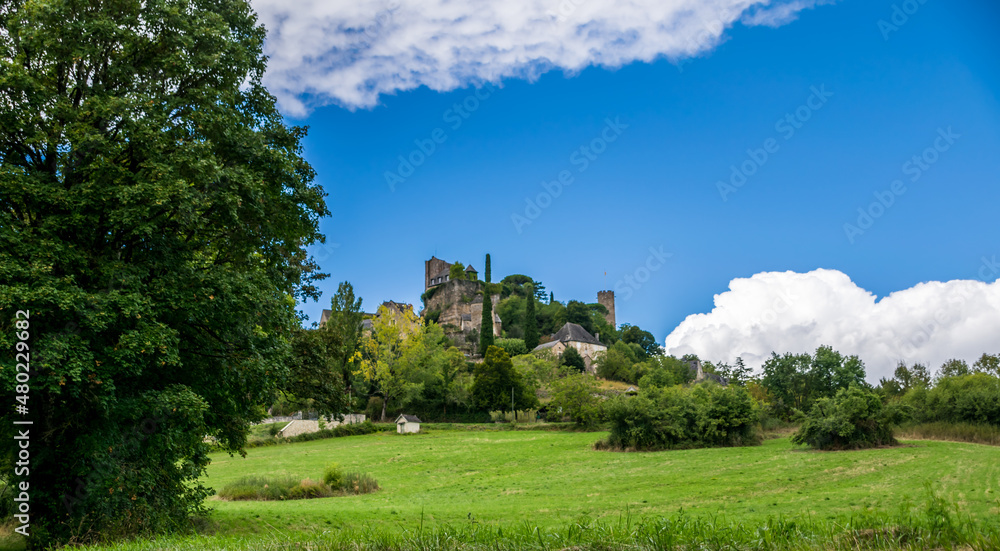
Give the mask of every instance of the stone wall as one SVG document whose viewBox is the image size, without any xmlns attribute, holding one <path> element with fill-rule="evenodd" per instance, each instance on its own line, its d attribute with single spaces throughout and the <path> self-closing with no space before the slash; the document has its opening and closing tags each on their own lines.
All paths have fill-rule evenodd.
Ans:
<svg viewBox="0 0 1000 551">
<path fill-rule="evenodd" d="M 291 421 L 278 432 L 277 436 L 282 437 L 289 437 L 296 436 L 301 434 L 317 432 L 321 429 L 319 424 L 319 420 L 302 420 L 301 419 Z M 365 414 L 346 414 L 342 420 L 331 418 L 324 419 L 324 428 L 329 429 L 334 428 L 342 424 L 352 424 L 364 422 L 366 418 Z"/>
<path fill-rule="evenodd" d="M 439 286 L 431 298 L 427 300 L 425 314 L 432 311 L 440 312 L 436 322 L 445 330 L 445 334 L 462 350 L 471 354 L 478 337 L 482 321 L 483 300 L 480 294 L 483 283 L 479 281 L 453 280 Z M 493 332 L 497 338 L 501 333 L 501 322 L 494 322 Z M 500 294 L 491 295 L 494 311 L 500 300 Z"/>
</svg>

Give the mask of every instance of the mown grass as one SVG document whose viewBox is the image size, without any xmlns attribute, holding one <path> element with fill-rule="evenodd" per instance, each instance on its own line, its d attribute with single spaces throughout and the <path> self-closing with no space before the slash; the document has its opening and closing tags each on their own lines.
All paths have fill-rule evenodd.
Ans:
<svg viewBox="0 0 1000 551">
<path fill-rule="evenodd" d="M 346 471 L 368 472 L 378 480 L 382 490 L 373 494 L 299 502 L 210 502 L 218 533 L 236 535 L 268 534 L 272 525 L 285 533 L 313 533 L 337 527 L 348 528 L 364 525 L 407 529 L 465 523 L 526 522 L 545 530 L 583 521 L 609 521 L 627 510 L 639 517 L 670 515 L 680 510 L 699 517 L 722 516 L 737 522 L 761 523 L 768 518 L 812 518 L 818 521 L 838 521 L 860 511 L 883 511 L 920 501 L 926 481 L 935 483 L 942 496 L 976 519 L 1000 514 L 1000 448 L 960 443 L 921 441 L 894 448 L 831 453 L 809 451 L 782 438 L 766 441 L 760 446 L 625 454 L 593 451 L 592 444 L 605 434 L 543 431 L 433 431 L 410 436 L 382 433 L 249 450 L 246 458 L 215 454 L 205 482 L 217 488 L 252 472 L 271 476 L 314 477 L 334 460 Z"/>
<path fill-rule="evenodd" d="M 303 501 L 211 501 L 210 527 L 201 534 L 105 547 L 116 551 L 203 549 L 568 549 L 924 549 L 957 545 L 972 549 L 1000 549 L 997 518 L 1000 513 L 1000 448 L 964 443 L 906 440 L 901 447 L 843 452 L 813 452 L 780 437 L 751 448 L 722 448 L 625 454 L 593 451 L 592 444 L 606 434 L 576 432 L 433 430 L 405 437 L 386 432 L 248 450 L 247 458 L 214 453 L 206 482 L 217 489 L 248 474 L 302 478 L 314 476 L 334 461 L 346 471 L 370 472 L 382 486 L 378 493 Z"/>
</svg>

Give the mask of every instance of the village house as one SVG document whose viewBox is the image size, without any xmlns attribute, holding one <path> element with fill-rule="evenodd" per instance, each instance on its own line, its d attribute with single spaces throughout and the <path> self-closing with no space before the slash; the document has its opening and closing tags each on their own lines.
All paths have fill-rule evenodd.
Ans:
<svg viewBox="0 0 1000 551">
<path fill-rule="evenodd" d="M 421 420 L 415 416 L 402 414 L 398 416 L 395 422 L 397 426 L 397 433 L 403 434 L 408 433 L 419 433 Z"/>
<path fill-rule="evenodd" d="M 578 324 L 567 322 L 562 328 L 553 335 L 550 341 L 537 346 L 532 352 L 538 351 L 549 350 L 559 358 L 567 348 L 572 347 L 576 349 L 584 359 L 585 367 L 589 373 L 595 373 L 597 355 L 607 350 L 606 346 L 599 341 L 599 334 L 595 337 Z"/>
</svg>

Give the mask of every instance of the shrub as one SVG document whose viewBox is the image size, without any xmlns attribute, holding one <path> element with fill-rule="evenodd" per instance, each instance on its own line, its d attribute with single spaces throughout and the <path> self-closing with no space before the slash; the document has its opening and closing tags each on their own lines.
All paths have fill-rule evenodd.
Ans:
<svg viewBox="0 0 1000 551">
<path fill-rule="evenodd" d="M 378 482 L 370 475 L 362 473 L 350 472 L 345 474 L 340 490 L 347 494 L 352 494 L 357 495 L 369 493 L 379 490 Z"/>
<path fill-rule="evenodd" d="M 635 397 L 619 396 L 605 403 L 605 416 L 611 424 L 609 438 L 596 444 L 597 449 L 633 450 L 653 450 L 681 448 L 758 445 L 762 440 L 758 423 L 759 411 L 744 387 L 723 387 L 713 384 L 706 384 L 690 389 L 677 386 L 666 388 L 645 388 Z"/>
<path fill-rule="evenodd" d="M 323 483 L 309 478 L 300 480 L 290 477 L 271 478 L 258 476 L 249 476 L 241 478 L 223 487 L 218 493 L 221 498 L 232 501 L 243 500 L 254 500 L 267 501 L 321 498 L 337 495 L 353 495 L 373 492 L 379 489 L 377 482 L 371 475 L 355 472 L 342 473 L 336 464 L 332 464 L 325 470 Z"/>
<path fill-rule="evenodd" d="M 302 480 L 299 484 L 288 490 L 287 499 L 306 499 L 328 497 L 333 496 L 333 491 L 330 486 L 319 482 L 315 482 L 308 478 Z"/>
<path fill-rule="evenodd" d="M 239 500 L 279 500 L 286 499 L 290 490 L 297 485 L 298 481 L 291 477 L 270 478 L 259 476 L 245 476 L 227 485 L 217 492 L 220 498 L 234 501 Z"/>
<path fill-rule="evenodd" d="M 512 357 L 527 354 L 529 351 L 523 339 L 515 338 L 500 338 L 495 341 L 495 345 L 505 350 L 510 357 Z"/>
<path fill-rule="evenodd" d="M 793 443 L 806 444 L 814 448 L 824 450 L 857 449 L 899 444 L 893 436 L 893 427 L 907 418 L 904 408 L 894 405 L 884 406 L 879 396 L 876 392 L 852 384 L 848 389 L 840 389 L 833 398 L 822 398 L 816 401 L 800 428 L 792 437 Z"/>
<path fill-rule="evenodd" d="M 330 463 L 324 471 L 323 482 L 331 487 L 338 488 L 341 486 L 344 479 L 344 475 L 340 467 L 337 463 Z"/>
</svg>

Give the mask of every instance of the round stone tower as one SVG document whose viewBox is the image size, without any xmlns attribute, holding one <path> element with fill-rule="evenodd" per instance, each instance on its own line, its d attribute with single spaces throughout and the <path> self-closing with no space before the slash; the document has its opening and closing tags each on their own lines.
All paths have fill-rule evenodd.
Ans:
<svg viewBox="0 0 1000 551">
<path fill-rule="evenodd" d="M 614 291 L 609 290 L 598 291 L 598 303 L 602 305 L 607 309 L 607 313 L 605 317 L 606 320 L 612 327 L 617 329 L 615 314 L 615 298 Z"/>
</svg>

